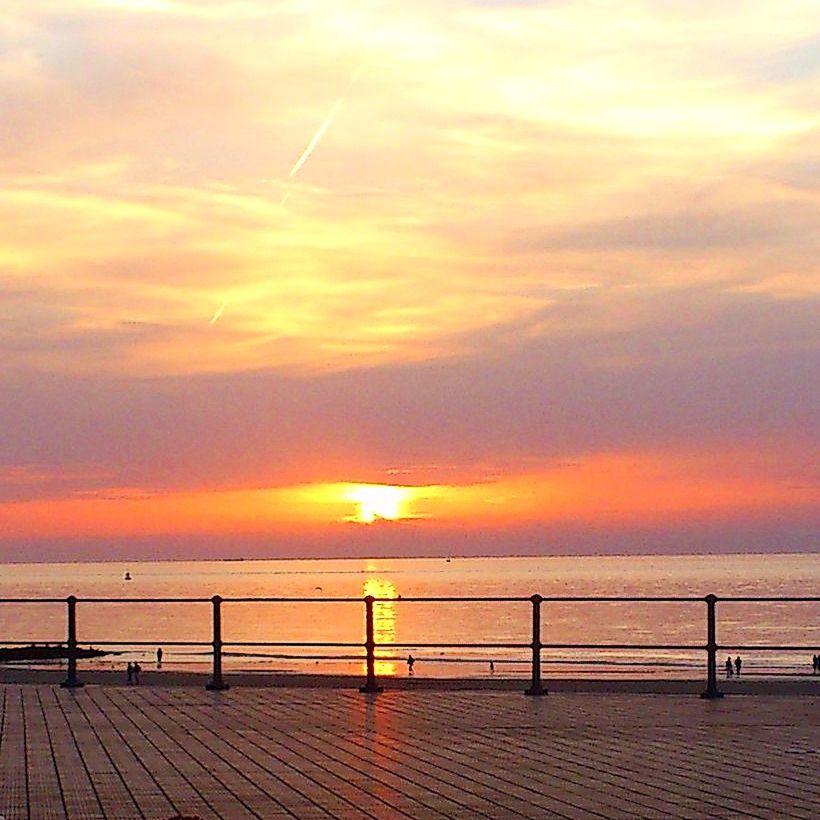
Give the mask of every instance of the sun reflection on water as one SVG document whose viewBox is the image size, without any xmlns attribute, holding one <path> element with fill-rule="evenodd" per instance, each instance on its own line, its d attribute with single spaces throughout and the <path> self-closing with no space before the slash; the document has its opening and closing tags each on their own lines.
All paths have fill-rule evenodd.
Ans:
<svg viewBox="0 0 820 820">
<path fill-rule="evenodd" d="M 380 676 L 394 676 L 396 672 L 396 663 L 392 660 L 385 660 L 394 656 L 395 650 L 391 648 L 379 648 L 380 644 L 396 642 L 396 609 L 393 601 L 379 601 L 374 604 L 374 637 L 376 645 L 375 654 L 375 675 Z M 378 598 L 393 598 L 397 595 L 395 586 L 388 580 L 373 576 L 365 580 L 363 587 L 363 595 Z M 366 664 L 363 667 L 366 673 Z M 372 571 L 369 566 L 367 571 Z"/>
</svg>

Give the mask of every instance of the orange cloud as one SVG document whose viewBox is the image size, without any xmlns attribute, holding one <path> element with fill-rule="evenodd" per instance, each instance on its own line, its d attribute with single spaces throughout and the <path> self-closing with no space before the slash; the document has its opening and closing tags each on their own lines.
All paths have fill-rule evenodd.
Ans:
<svg viewBox="0 0 820 820">
<path fill-rule="evenodd" d="M 156 534 L 231 534 L 239 538 L 253 533 L 292 533 L 297 540 L 300 532 L 315 531 L 345 522 L 370 523 L 374 521 L 416 523 L 426 532 L 438 525 L 498 529 L 532 523 L 547 525 L 570 522 L 593 525 L 655 524 L 669 517 L 697 520 L 752 514 L 763 515 L 811 506 L 819 497 L 817 490 L 794 488 L 789 482 L 732 474 L 731 465 L 711 456 L 693 456 L 680 453 L 625 453 L 590 457 L 580 462 L 524 475 L 504 476 L 478 484 L 407 486 L 336 483 L 268 489 L 185 493 L 143 494 L 136 490 L 123 490 L 46 502 L 6 503 L 0 507 L 0 521 L 9 538 L 66 536 L 112 538 Z"/>
</svg>

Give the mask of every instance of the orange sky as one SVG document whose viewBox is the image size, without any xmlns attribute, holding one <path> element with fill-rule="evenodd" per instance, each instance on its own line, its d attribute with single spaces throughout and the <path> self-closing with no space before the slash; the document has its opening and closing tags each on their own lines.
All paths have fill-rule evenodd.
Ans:
<svg viewBox="0 0 820 820">
<path fill-rule="evenodd" d="M 814 1 L 725 0 L 658 3 L 383 0 L 331 3 L 314 0 L 9 0 L 0 11 L 0 221 L 0 560 L 48 557 L 125 555 L 447 553 L 457 532 L 461 551 L 647 550 L 817 549 L 817 416 L 820 27 Z"/>
</svg>

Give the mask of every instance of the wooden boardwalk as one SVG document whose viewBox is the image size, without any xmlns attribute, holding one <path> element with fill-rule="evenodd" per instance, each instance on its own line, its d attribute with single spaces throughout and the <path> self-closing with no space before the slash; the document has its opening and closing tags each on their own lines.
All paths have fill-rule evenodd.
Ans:
<svg viewBox="0 0 820 820">
<path fill-rule="evenodd" d="M 51 818 L 169 818 L 180 815 L 208 818 L 455 818 L 726 817 L 820 817 L 820 697 L 735 696 L 708 703 L 692 696 L 631 694 L 554 694 L 538 699 L 508 692 L 389 691 L 373 697 L 346 690 L 236 688 L 218 694 L 200 688 L 95 686 L 68 692 L 50 685 L 0 685 L 0 815 L 7 820 Z"/>
</svg>

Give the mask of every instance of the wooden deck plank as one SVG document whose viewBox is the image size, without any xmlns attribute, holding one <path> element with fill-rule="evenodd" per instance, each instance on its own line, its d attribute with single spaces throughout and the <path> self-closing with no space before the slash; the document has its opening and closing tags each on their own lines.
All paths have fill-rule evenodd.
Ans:
<svg viewBox="0 0 820 820">
<path fill-rule="evenodd" d="M 40 697 L 39 690 L 26 688 L 23 692 L 23 708 L 26 732 L 26 766 L 28 770 L 28 799 L 30 820 L 58 820 L 66 817 L 66 812 L 62 797 L 62 790 L 54 758 L 50 734 Z"/>
<path fill-rule="evenodd" d="M 420 811 L 429 817 L 442 813 L 447 816 L 471 807 L 476 816 L 486 816 L 477 805 L 470 805 L 472 799 L 455 789 L 456 797 L 447 797 L 437 787 L 434 779 L 418 777 L 411 766 L 396 766 L 395 762 L 375 748 L 373 739 L 365 728 L 363 734 L 356 732 L 355 736 L 361 739 L 359 743 L 352 742 L 349 730 L 336 733 L 332 750 L 327 750 L 326 735 L 310 725 L 311 721 L 303 720 L 298 740 L 308 754 L 332 759 L 335 765 L 341 765 L 349 768 L 350 776 L 354 777 L 360 791 L 377 788 L 382 798 L 389 794 L 393 800 L 398 800 L 396 807 L 417 817 Z M 264 704 L 258 702 L 253 706 L 256 713 L 269 719 L 263 722 L 270 725 L 273 715 L 264 708 Z M 269 734 L 272 741 L 283 742 L 284 734 L 280 732 L 275 735 Z M 354 709 L 348 711 L 348 720 L 357 720 Z M 293 716 L 307 716 L 296 709 Z"/>
<path fill-rule="evenodd" d="M 748 816 L 770 818 L 811 818 L 820 810 L 820 709 L 816 696 L 733 697 L 712 705 L 695 697 L 615 694 L 565 694 L 538 699 L 502 692 L 391 691 L 367 698 L 352 690 L 236 688 L 219 694 L 186 687 L 97 687 L 68 691 L 42 684 L 0 684 L 0 813 L 8 820 L 60 820 L 64 817 L 165 820 L 178 812 L 204 818 L 296 817 L 306 820 L 429 817 L 535 818 Z"/>
<path fill-rule="evenodd" d="M 88 692 L 99 708 L 103 710 L 121 736 L 127 739 L 127 745 L 136 760 L 150 773 L 160 789 L 166 794 L 176 813 L 195 810 L 194 816 L 234 817 L 240 820 L 254 816 L 215 774 L 209 763 L 210 755 L 198 747 L 191 753 L 188 739 L 178 725 L 167 719 L 156 702 L 156 695 L 148 690 L 138 690 L 148 692 L 148 697 L 136 697 L 137 707 L 124 689 L 101 688 L 95 692 Z"/>
<path fill-rule="evenodd" d="M 379 816 L 368 811 L 366 806 L 370 801 L 370 794 L 352 782 L 348 771 L 333 772 L 323 762 L 325 755 L 311 755 L 299 738 L 276 732 L 269 719 L 262 719 L 258 711 L 248 713 L 238 708 L 236 702 L 227 702 L 213 728 L 218 732 L 235 731 L 234 742 L 250 756 L 260 756 L 267 769 L 289 787 L 303 794 L 309 794 L 317 809 L 325 816 L 343 816 L 353 818 L 363 818 Z M 197 719 L 201 719 L 205 716 L 200 712 Z"/>
<path fill-rule="evenodd" d="M 104 808 L 101 804 L 89 773 L 89 767 L 81 747 L 76 740 L 72 725 L 67 718 L 62 700 L 72 696 L 56 687 L 38 687 L 39 703 L 52 740 L 52 753 L 59 780 L 64 805 L 68 817 L 106 818 Z"/>
<path fill-rule="evenodd" d="M 4 691 L 3 720 L 0 730 L 0 814 L 8 819 L 27 818 L 28 793 L 25 751 L 24 719 L 22 691 L 18 686 Z"/>
<path fill-rule="evenodd" d="M 93 712 L 89 716 L 90 702 L 85 692 L 55 690 L 54 694 L 73 735 L 91 783 L 101 805 L 103 817 L 110 818 L 147 817 L 167 811 L 170 805 L 156 787 L 156 783 L 147 769 L 132 765 L 124 772 L 120 772 L 114 762 L 122 744 L 122 740 L 109 734 L 107 723 L 93 719 Z"/>
<path fill-rule="evenodd" d="M 160 808 L 170 804 L 175 812 L 197 814 L 209 807 L 196 793 L 181 786 L 176 766 L 154 766 L 156 744 L 153 738 L 145 737 L 114 704 L 106 700 L 100 702 L 101 692 L 92 688 L 83 700 L 83 711 L 89 723 L 94 726 L 98 739 L 109 755 L 112 766 L 109 776 L 112 783 L 123 786 L 128 796 L 120 794 L 119 817 L 123 820 L 135 816 L 135 811 L 150 815 L 156 809 L 154 801 L 158 799 Z"/>
</svg>

